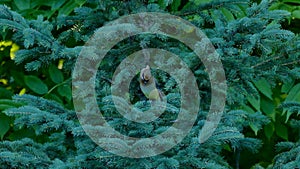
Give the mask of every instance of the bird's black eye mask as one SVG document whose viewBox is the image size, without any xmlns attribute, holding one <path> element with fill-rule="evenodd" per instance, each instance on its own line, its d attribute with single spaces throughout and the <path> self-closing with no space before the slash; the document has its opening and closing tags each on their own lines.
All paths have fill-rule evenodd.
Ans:
<svg viewBox="0 0 300 169">
<path fill-rule="evenodd" d="M 142 74 L 142 80 L 144 84 L 146 84 L 150 81 L 148 79 L 147 81 L 144 77 L 144 74 Z"/>
</svg>

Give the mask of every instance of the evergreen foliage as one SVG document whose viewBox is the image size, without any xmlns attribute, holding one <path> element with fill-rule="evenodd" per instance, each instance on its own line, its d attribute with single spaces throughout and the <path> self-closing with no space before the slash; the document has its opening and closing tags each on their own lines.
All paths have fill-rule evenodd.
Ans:
<svg viewBox="0 0 300 169">
<path fill-rule="evenodd" d="M 3 108 L 5 116 L 11 118 L 14 132 L 31 134 L 17 136 L 13 135 L 0 142 L 0 168 L 159 168 L 163 169 L 172 168 L 251 168 L 260 168 L 264 167 L 275 168 L 296 168 L 300 166 L 299 147 L 299 130 L 300 124 L 298 115 L 300 111 L 300 100 L 291 99 L 275 105 L 289 121 L 288 125 L 298 136 L 287 141 L 280 138 L 276 147 L 278 151 L 274 158 L 246 160 L 250 155 L 260 153 L 266 139 L 262 133 L 267 131 L 266 126 L 277 122 L 266 111 L 255 104 L 255 99 L 276 101 L 276 94 L 271 92 L 277 88 L 279 83 L 284 83 L 287 92 L 294 86 L 295 94 L 288 96 L 295 98 L 300 95 L 296 84 L 300 77 L 299 67 L 300 43 L 299 36 L 290 31 L 282 29 L 281 24 L 291 13 L 281 10 L 268 11 L 270 3 L 266 0 L 258 4 L 237 0 L 215 0 L 205 3 L 196 0 L 186 3 L 176 0 L 170 1 L 107 1 L 87 0 L 83 6 L 77 8 L 68 15 L 59 15 L 47 21 L 42 15 L 30 20 L 6 6 L 0 6 L 0 28 L 12 35 L 11 39 L 22 47 L 16 54 L 15 63 L 24 67 L 29 72 L 39 72 L 40 78 L 36 80 L 37 76 L 29 75 L 25 77 L 43 85 L 45 70 L 62 73 L 52 66 L 63 60 L 64 75 L 56 76 L 50 74 L 50 79 L 56 84 L 49 90 L 47 86 L 30 94 L 21 95 L 15 95 L 12 101 L 7 101 L 7 107 Z M 203 126 L 210 104 L 210 82 L 204 66 L 191 49 L 174 39 L 161 35 L 144 34 L 128 38 L 117 44 L 107 55 L 101 64 L 101 70 L 97 71 L 96 89 L 98 105 L 109 124 L 121 133 L 129 136 L 144 137 L 154 136 L 168 129 L 176 118 L 180 109 L 180 95 L 177 82 L 168 74 L 158 70 L 153 72 L 168 101 L 166 110 L 160 118 L 150 123 L 136 123 L 128 121 L 118 113 L 112 99 L 110 89 L 112 76 L 115 69 L 124 58 L 135 51 L 148 48 L 161 48 L 177 54 L 189 67 L 196 77 L 201 97 L 201 109 L 198 113 L 197 120 L 192 129 L 182 142 L 163 154 L 147 158 L 133 159 L 117 156 L 106 151 L 93 142 L 85 133 L 77 118 L 75 111 L 69 105 L 72 99 L 67 99 L 68 107 L 63 101 L 59 102 L 57 97 L 47 97 L 54 89 L 65 86 L 59 90 L 70 89 L 69 79 L 63 77 L 70 76 L 76 60 L 84 44 L 98 28 L 119 17 L 129 14 L 145 12 L 168 12 L 182 17 L 191 22 L 205 32 L 210 39 L 220 56 L 225 70 L 228 85 L 226 110 L 217 129 L 208 140 L 200 144 L 198 138 L 199 132 Z M 150 102 L 144 101 L 136 76 L 130 85 L 129 98 L 137 110 L 148 110 Z M 65 98 L 70 98 L 72 94 L 64 93 L 59 96 Z M 150 150 L 145 147 L 140 147 L 144 153 Z M 119 100 L 125 108 L 127 103 L 123 100 Z M 245 109 L 246 105 L 250 105 L 254 110 Z M 172 66 L 173 61 L 169 60 L 168 65 Z"/>
</svg>

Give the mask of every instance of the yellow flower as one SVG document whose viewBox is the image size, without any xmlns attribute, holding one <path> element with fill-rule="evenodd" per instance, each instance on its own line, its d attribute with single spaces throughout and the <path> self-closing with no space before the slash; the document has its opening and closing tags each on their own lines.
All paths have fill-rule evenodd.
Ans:
<svg viewBox="0 0 300 169">
<path fill-rule="evenodd" d="M 0 79 L 0 82 L 4 84 L 5 85 L 9 84 L 8 83 L 8 80 L 6 79 Z"/>
<path fill-rule="evenodd" d="M 10 51 L 10 58 L 13 60 L 15 57 L 15 52 L 19 50 L 19 46 L 17 44 L 14 43 L 13 42 L 12 47 Z"/>
<path fill-rule="evenodd" d="M 62 59 L 60 59 L 58 65 L 58 69 L 62 69 L 63 68 L 64 60 Z"/>
<path fill-rule="evenodd" d="M 20 96 L 26 93 L 26 88 L 23 88 L 19 93 Z"/>
<path fill-rule="evenodd" d="M 13 60 L 15 57 L 15 52 L 19 50 L 19 46 L 11 41 L 0 41 L 0 51 L 4 51 L 6 47 L 11 46 L 10 53 L 10 58 Z"/>
<path fill-rule="evenodd" d="M 4 47 L 11 46 L 13 44 L 12 41 L 1 41 L 0 44 L 0 46 L 6 46 Z"/>
</svg>

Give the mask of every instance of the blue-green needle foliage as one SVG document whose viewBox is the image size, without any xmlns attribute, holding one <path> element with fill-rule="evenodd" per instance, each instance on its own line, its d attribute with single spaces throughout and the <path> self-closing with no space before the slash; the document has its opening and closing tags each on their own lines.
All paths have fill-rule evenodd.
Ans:
<svg viewBox="0 0 300 169">
<path fill-rule="evenodd" d="M 201 109 L 198 113 L 198 117 L 192 129 L 182 142 L 166 152 L 157 156 L 139 159 L 131 159 L 114 155 L 104 150 L 93 142 L 85 133 L 80 125 L 75 112 L 54 101 L 30 95 L 15 96 L 14 101 L 19 102 L 24 106 L 4 110 L 6 115 L 14 118 L 14 130 L 30 129 L 34 136 L 17 139 L 10 139 L 0 142 L 0 168 L 157 168 L 161 169 L 178 168 L 207 168 L 214 169 L 239 168 L 240 164 L 240 158 L 244 152 L 251 154 L 259 152 L 262 145 L 262 140 L 256 139 L 251 129 L 259 132 L 270 120 L 260 112 L 251 114 L 243 110 L 239 110 L 246 100 L 246 96 L 250 94 L 255 96 L 259 93 L 252 82 L 263 77 L 273 86 L 278 82 L 297 80 L 300 76 L 299 70 L 300 38 L 292 32 L 282 29 L 280 23 L 290 14 L 285 11 L 267 11 L 269 4 L 267 0 L 263 0 L 260 4 L 252 4 L 248 1 L 232 0 L 215 0 L 204 3 L 193 1 L 186 3 L 176 0 L 171 3 L 167 1 L 112 1 L 108 0 L 100 1 L 89 0 L 81 7 L 77 8 L 68 16 L 60 16 L 47 22 L 41 15 L 35 20 L 28 20 L 5 6 L 0 6 L 0 29 L 12 34 L 12 40 L 20 45 L 22 49 L 17 52 L 15 60 L 16 64 L 23 64 L 28 71 L 40 71 L 44 67 L 57 62 L 61 59 L 65 60 L 63 69 L 70 74 L 75 62 L 84 44 L 93 34 L 96 29 L 117 18 L 124 15 L 141 12 L 170 12 L 188 20 L 205 32 L 215 47 L 220 56 L 226 73 L 228 89 L 226 110 L 217 129 L 205 143 L 199 145 L 198 134 L 205 122 L 210 103 L 210 82 L 204 66 L 194 53 L 187 47 L 178 41 L 162 35 L 140 35 L 129 38 L 117 44 L 102 61 L 101 68 L 97 73 L 96 88 L 98 105 L 109 124 L 122 134 L 138 137 L 147 137 L 156 135 L 168 129 L 176 118 L 180 108 L 180 95 L 177 82 L 167 73 L 157 71 L 153 73 L 159 83 L 158 85 L 165 94 L 168 101 L 168 108 L 158 120 L 144 124 L 138 124 L 128 121 L 118 113 L 111 99 L 110 88 L 112 75 L 119 63 L 127 56 L 136 51 L 147 48 L 161 48 L 177 54 L 189 67 L 196 77 L 201 97 Z M 299 166 L 299 144 L 293 142 L 278 144 L 279 153 L 274 159 L 274 168 L 281 165 L 292 166 Z M 143 110 L 149 106 L 148 101 L 143 100 L 137 79 L 130 84 L 129 98 L 136 108 Z M 151 151 L 146 147 L 141 147 L 144 152 Z M 253 161 L 250 165 L 254 165 L 260 161 Z M 171 59 L 165 63 L 172 65 Z M 284 108 L 288 109 L 289 105 L 285 103 Z M 290 155 L 286 158 L 285 153 Z"/>
<path fill-rule="evenodd" d="M 166 168 L 180 168 L 180 166 L 186 166 L 189 168 L 231 168 L 222 155 L 223 146 L 227 145 L 231 147 L 232 151 L 250 150 L 255 154 L 261 146 L 261 141 L 253 138 L 245 137 L 241 132 L 248 127 L 250 122 L 255 120 L 258 127 L 267 122 L 267 118 L 259 114 L 251 115 L 243 111 L 232 111 L 225 115 L 220 125 L 212 136 L 203 144 L 199 145 L 197 134 L 203 125 L 204 119 L 200 120 L 187 137 L 178 145 L 169 151 L 161 155 L 153 157 L 141 159 L 130 159 L 113 155 L 104 150 L 99 147 L 88 138 L 80 126 L 78 122 L 74 111 L 67 110 L 55 102 L 29 95 L 14 96 L 14 101 L 21 102 L 27 105 L 17 108 L 12 108 L 5 111 L 6 115 L 16 117 L 15 124 L 17 128 L 34 128 L 35 135 L 44 137 L 43 142 L 36 139 L 28 138 L 12 141 L 3 141 L 0 145 L 1 148 L 0 159 L 1 168 L 9 168 L 18 166 L 23 168 L 30 167 L 53 168 L 61 167 L 62 168 L 128 168 L 155 168 L 159 167 Z M 163 119 L 153 124 L 147 124 L 137 127 L 118 117 L 114 117 L 110 122 L 111 126 L 118 125 L 116 128 L 120 126 L 121 130 L 131 130 L 128 134 L 134 136 L 139 135 L 143 135 L 143 129 L 154 134 L 165 130 L 167 126 L 163 126 L 168 123 L 164 120 L 173 115 L 176 108 L 171 106 L 170 110 L 166 112 L 172 115 L 165 115 Z M 108 110 L 108 105 L 103 108 L 106 113 Z M 198 116 L 205 116 L 205 113 L 200 112 Z M 145 147 L 144 151 L 146 152 L 150 150 Z"/>
</svg>

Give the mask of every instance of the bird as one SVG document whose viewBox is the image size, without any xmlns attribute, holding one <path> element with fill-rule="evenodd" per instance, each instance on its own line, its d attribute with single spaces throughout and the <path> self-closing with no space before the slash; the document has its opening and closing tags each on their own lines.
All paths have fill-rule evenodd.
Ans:
<svg viewBox="0 0 300 169">
<path fill-rule="evenodd" d="M 150 67 L 148 64 L 145 68 L 141 69 L 139 81 L 140 85 L 140 87 L 143 93 L 146 97 L 147 98 L 151 101 L 163 101 L 163 95 L 162 91 L 157 88 L 156 85 L 156 79 L 152 76 Z"/>
</svg>

